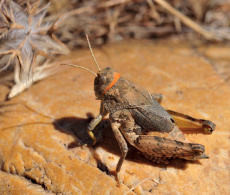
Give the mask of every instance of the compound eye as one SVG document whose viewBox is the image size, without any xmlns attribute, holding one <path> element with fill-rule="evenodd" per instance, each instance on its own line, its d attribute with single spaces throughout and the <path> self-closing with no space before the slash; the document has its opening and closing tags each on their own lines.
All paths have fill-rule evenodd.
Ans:
<svg viewBox="0 0 230 195">
<path fill-rule="evenodd" d="M 101 76 L 99 79 L 100 83 L 106 83 L 106 77 L 105 76 Z"/>
</svg>

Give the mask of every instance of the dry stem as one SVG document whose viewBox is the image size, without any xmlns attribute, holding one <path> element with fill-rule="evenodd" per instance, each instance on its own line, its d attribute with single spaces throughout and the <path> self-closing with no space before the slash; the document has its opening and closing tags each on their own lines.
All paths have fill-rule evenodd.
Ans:
<svg viewBox="0 0 230 195">
<path fill-rule="evenodd" d="M 209 32 L 204 29 L 199 25 L 186 16 L 184 15 L 180 12 L 171 6 L 170 4 L 163 0 L 153 0 L 156 2 L 164 8 L 169 12 L 179 18 L 183 23 L 202 35 L 207 39 L 210 40 L 222 40 L 220 39 L 222 38 L 218 37 L 212 33 Z"/>
<path fill-rule="evenodd" d="M 159 183 L 160 182 L 153 180 L 155 179 L 147 178 L 141 181 L 133 187 L 128 190 L 124 195 L 126 195 L 131 192 L 137 187 L 146 181 L 150 180 L 156 182 L 158 185 Z"/>
<path fill-rule="evenodd" d="M 64 19 L 69 17 L 72 16 L 87 12 L 91 12 L 98 8 L 105 8 L 121 4 L 125 3 L 131 0 L 111 0 L 109 1 L 100 3 L 97 5 L 87 6 L 79 8 L 64 14 L 61 14 L 60 18 Z"/>
</svg>

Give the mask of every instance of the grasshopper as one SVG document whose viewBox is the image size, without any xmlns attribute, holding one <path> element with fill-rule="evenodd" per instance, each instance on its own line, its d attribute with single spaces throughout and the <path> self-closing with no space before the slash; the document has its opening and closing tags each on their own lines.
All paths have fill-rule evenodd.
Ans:
<svg viewBox="0 0 230 195">
<path fill-rule="evenodd" d="M 118 175 L 128 151 L 128 147 L 127 142 L 139 150 L 148 158 L 157 163 L 163 162 L 167 164 L 170 158 L 181 158 L 191 160 L 205 159 L 210 158 L 205 153 L 205 148 L 203 145 L 195 143 L 190 143 L 185 137 L 182 131 L 191 130 L 196 130 L 210 135 L 215 128 L 215 124 L 210 121 L 202 119 L 198 119 L 170 110 L 166 111 L 160 104 L 163 97 L 161 94 L 151 94 L 143 88 L 122 77 L 119 72 L 112 67 L 100 68 L 95 58 L 87 34 L 86 36 L 91 53 L 99 72 L 96 73 L 84 67 L 71 64 L 65 64 L 85 69 L 95 75 L 94 88 L 96 98 L 101 101 L 100 111 L 99 115 L 90 122 L 87 130 L 89 135 L 96 144 L 96 139 L 92 131 L 108 113 L 112 129 L 112 130 L 122 153 L 116 168 L 116 175 L 119 182 L 119 175 Z"/>
</svg>

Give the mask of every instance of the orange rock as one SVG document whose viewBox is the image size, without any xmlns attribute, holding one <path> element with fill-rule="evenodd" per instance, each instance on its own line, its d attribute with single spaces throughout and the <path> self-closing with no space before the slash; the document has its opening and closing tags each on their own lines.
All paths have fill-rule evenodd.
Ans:
<svg viewBox="0 0 230 195">
<path fill-rule="evenodd" d="M 104 194 L 108 193 L 117 194 L 123 194 L 144 179 L 150 178 L 160 183 L 148 180 L 133 190 L 138 194 L 213 194 L 230 194 L 229 179 L 229 150 L 230 104 L 228 100 L 230 96 L 230 90 L 208 62 L 196 55 L 192 49 L 185 45 L 176 44 L 156 43 L 148 41 L 125 41 L 119 43 L 108 45 L 94 51 L 97 60 L 101 67 L 112 66 L 119 70 L 124 77 L 144 87 L 150 92 L 160 93 L 164 95 L 163 104 L 165 108 L 188 114 L 197 118 L 204 118 L 215 122 L 217 127 L 212 135 L 186 135 L 189 140 L 205 145 L 206 153 L 210 156 L 210 160 L 202 160 L 194 162 L 178 159 L 172 160 L 169 165 L 156 164 L 147 159 L 134 148 L 130 146 L 130 150 L 121 170 L 121 180 L 125 184 L 118 188 L 112 173 L 115 169 L 120 156 L 120 150 L 110 128 L 108 120 L 104 120 L 95 130 L 99 142 L 95 146 L 91 146 L 92 142 L 85 131 L 91 115 L 96 116 L 99 112 L 100 101 L 95 100 L 93 88 L 93 75 L 86 71 L 78 68 L 69 67 L 57 75 L 48 78 L 34 85 L 28 90 L 17 97 L 5 103 L 6 106 L 0 108 L 0 160 L 2 167 L 1 178 L 9 178 L 10 186 L 0 178 L 0 186 L 2 191 L 7 193 L 16 194 L 15 188 L 22 189 L 25 185 L 25 193 L 41 193 Z M 57 64 L 57 69 L 60 62 L 73 63 L 84 66 L 96 72 L 98 70 L 90 56 L 89 50 L 83 50 L 71 54 L 72 60 L 61 59 Z M 3 100 L 7 92 L 5 86 L 0 86 L 0 91 L 4 91 L 0 96 Z"/>
</svg>

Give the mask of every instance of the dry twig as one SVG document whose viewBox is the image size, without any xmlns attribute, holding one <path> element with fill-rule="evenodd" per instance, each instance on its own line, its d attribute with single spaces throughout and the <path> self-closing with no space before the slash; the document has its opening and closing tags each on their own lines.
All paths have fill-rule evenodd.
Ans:
<svg viewBox="0 0 230 195">
<path fill-rule="evenodd" d="M 205 37 L 206 39 L 211 40 L 220 40 L 221 38 L 216 36 L 216 35 L 207 31 L 200 26 L 189 18 L 178 11 L 170 5 L 170 4 L 163 0 L 153 0 L 156 2 L 164 8 L 169 12 L 177 17 L 185 24 L 191 28 L 195 31 L 199 33 Z"/>
<path fill-rule="evenodd" d="M 146 181 L 150 180 L 158 184 L 159 184 L 159 182 L 154 180 L 155 179 L 147 178 L 143 180 L 137 184 L 133 187 L 128 190 L 124 195 L 126 195 L 131 192 L 137 187 Z"/>
</svg>

